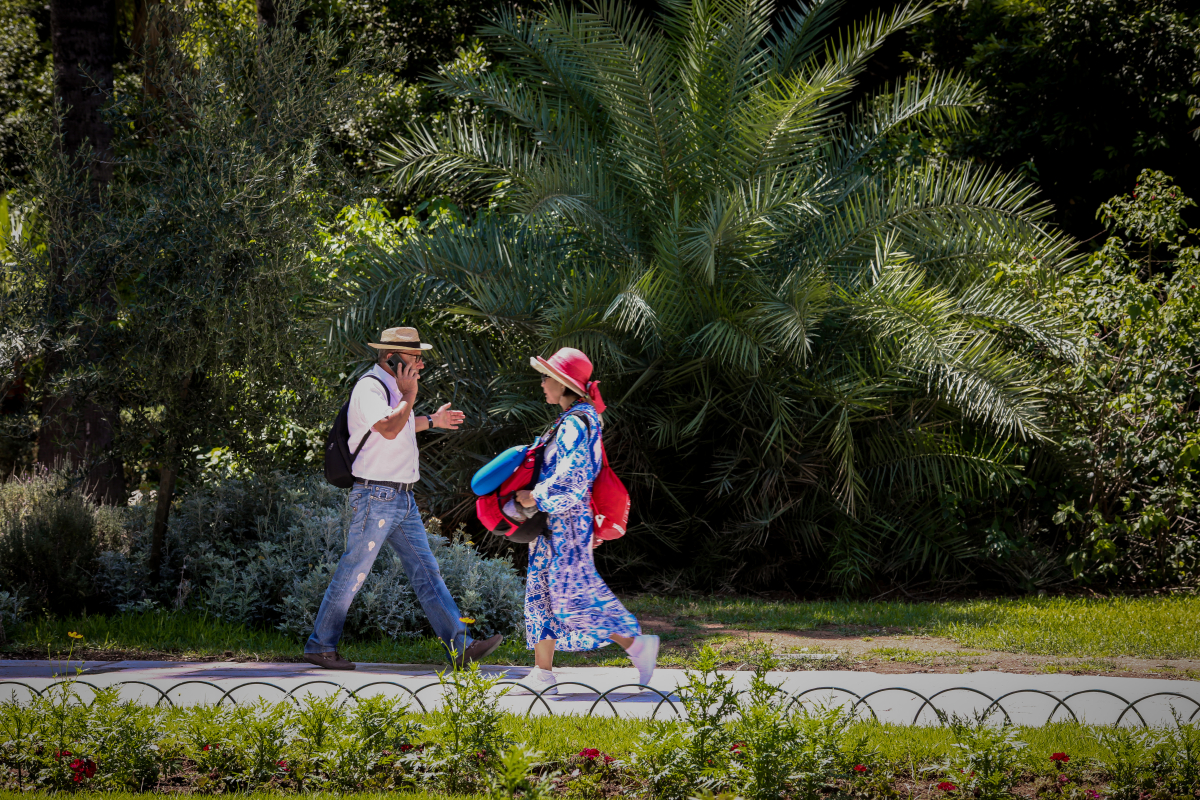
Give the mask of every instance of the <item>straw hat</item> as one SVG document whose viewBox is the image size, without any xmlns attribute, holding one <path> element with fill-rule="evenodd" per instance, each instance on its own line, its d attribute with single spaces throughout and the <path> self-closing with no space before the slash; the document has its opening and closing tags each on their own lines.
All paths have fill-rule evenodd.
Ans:
<svg viewBox="0 0 1200 800">
<path fill-rule="evenodd" d="M 416 329 L 409 327 L 393 327 L 382 331 L 379 342 L 367 342 L 368 346 L 377 350 L 394 351 L 409 353 L 417 353 L 432 349 L 432 344 L 422 343 Z"/>
</svg>

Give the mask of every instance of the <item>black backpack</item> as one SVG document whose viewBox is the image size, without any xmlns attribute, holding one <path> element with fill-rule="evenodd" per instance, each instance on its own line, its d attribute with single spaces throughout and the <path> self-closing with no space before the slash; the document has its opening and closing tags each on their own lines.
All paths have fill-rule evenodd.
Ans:
<svg viewBox="0 0 1200 800">
<path fill-rule="evenodd" d="M 352 454 L 349 449 L 348 410 L 350 400 L 348 399 L 336 416 L 326 442 L 324 460 L 324 472 L 327 482 L 339 488 L 349 488 L 353 486 L 354 478 L 352 471 L 353 463 L 372 431 L 369 429 L 360 441 L 357 449 Z M 375 375 L 365 375 L 364 378 L 370 378 L 379 382 L 384 389 L 390 407 L 390 392 L 384 382 Z"/>
</svg>

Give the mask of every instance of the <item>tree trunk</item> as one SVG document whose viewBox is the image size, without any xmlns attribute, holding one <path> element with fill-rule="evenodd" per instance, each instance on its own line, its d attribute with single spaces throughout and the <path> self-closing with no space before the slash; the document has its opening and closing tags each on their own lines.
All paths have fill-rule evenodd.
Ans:
<svg viewBox="0 0 1200 800">
<path fill-rule="evenodd" d="M 168 438 L 161 470 L 156 499 L 156 510 L 152 533 L 149 561 L 149 576 L 152 583 L 157 583 L 161 569 L 166 530 L 179 467 L 178 452 L 178 441 L 171 425 L 174 421 L 169 415 L 165 421 L 167 425 Z M 179 402 L 180 409 L 185 406 L 193 376 L 189 375 L 182 380 Z M 168 409 L 166 413 L 170 415 L 172 410 Z"/>
<path fill-rule="evenodd" d="M 274 0 L 257 0 L 257 12 L 259 25 L 269 30 L 275 27 L 277 23 L 277 13 Z"/>
<path fill-rule="evenodd" d="M 63 125 L 64 147 L 68 153 L 76 153 L 85 143 L 91 146 L 93 153 L 91 171 L 94 182 L 99 186 L 106 184 L 112 177 L 111 152 L 111 131 L 101 116 L 101 107 L 113 86 L 113 60 L 116 12 L 115 0 L 50 0 L 51 33 L 56 97 L 66 106 Z"/>
<path fill-rule="evenodd" d="M 174 458 L 175 454 L 174 441 L 169 445 L 168 459 L 161 468 L 156 500 L 156 507 L 149 559 L 149 578 L 152 584 L 156 584 L 160 577 L 165 536 L 178 468 Z"/>
<path fill-rule="evenodd" d="M 113 442 L 113 430 L 105 410 L 94 402 L 86 401 L 81 412 L 74 410 L 75 400 L 71 392 L 45 398 L 42 411 L 42 423 L 38 433 L 37 450 L 37 463 L 45 469 L 52 470 L 72 465 L 86 469 L 83 489 L 94 501 L 107 504 L 123 504 L 126 499 L 123 462 L 107 453 Z"/>
<path fill-rule="evenodd" d="M 84 146 L 91 146 L 89 169 L 93 190 L 97 192 L 112 179 L 111 131 L 101 115 L 101 107 L 112 90 L 116 11 L 115 0 L 50 0 L 51 35 L 56 99 L 64 105 L 63 146 L 65 153 L 77 155 Z M 48 396 L 43 403 L 37 450 L 37 463 L 51 470 L 69 462 L 81 465 L 91 464 L 86 473 L 86 489 L 97 501 L 113 503 L 125 502 L 123 467 L 119 461 L 104 454 L 113 442 L 113 430 L 107 411 L 89 399 L 80 406 L 70 392 L 57 396 Z M 60 364 L 52 354 L 46 357 L 45 374 L 48 379 L 57 374 Z M 70 297 L 70 288 L 56 281 L 56 289 Z"/>
</svg>

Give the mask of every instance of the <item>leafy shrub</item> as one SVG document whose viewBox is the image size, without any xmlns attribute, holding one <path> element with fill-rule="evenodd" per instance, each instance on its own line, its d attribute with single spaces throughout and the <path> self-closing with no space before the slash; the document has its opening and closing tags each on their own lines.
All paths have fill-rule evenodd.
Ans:
<svg viewBox="0 0 1200 800">
<path fill-rule="evenodd" d="M 272 474 L 264 476 L 218 480 L 195 488 L 180 499 L 168 527 L 158 594 L 148 579 L 146 563 L 152 514 L 149 505 L 134 506 L 126 513 L 130 520 L 122 549 L 100 553 L 95 583 L 110 604 L 121 609 L 140 608 L 149 603 L 180 606 L 194 603 L 221 619 L 247 624 L 272 625 L 297 637 L 308 634 L 343 548 L 350 515 L 345 493 L 332 487 L 318 477 L 299 478 Z M 485 558 L 460 536 L 451 541 L 441 535 L 440 520 L 426 516 L 431 548 L 449 588 L 464 615 L 474 619 L 472 633 L 480 636 L 517 629 L 523 620 L 523 583 L 510 560 Z M 388 547 L 380 555 L 350 610 L 344 632 L 351 636 L 396 638 L 421 634 L 428 625 L 399 559 Z"/>
<path fill-rule="evenodd" d="M 678 690 L 686 715 L 681 721 L 661 723 L 639 740 L 634 763 L 649 783 L 653 796 L 671 800 L 722 791 L 735 791 L 741 796 L 758 800 L 774 800 L 786 796 L 800 800 L 817 800 L 833 778 L 853 776 L 852 768 L 863 760 L 865 743 L 845 740 L 851 718 L 837 709 L 812 711 L 794 702 L 780 687 L 765 680 L 770 661 L 756 667 L 748 696 L 740 701 L 730 679 L 716 672 L 720 657 L 709 647 L 699 655 L 697 672 L 688 671 L 686 683 Z"/>
<path fill-rule="evenodd" d="M 479 670 L 478 663 L 472 663 L 466 670 L 439 673 L 439 681 L 444 692 L 441 713 L 441 724 L 438 728 L 439 743 L 420 755 L 418 761 L 422 770 L 421 781 L 449 794 L 461 794 L 478 787 L 484 779 L 484 768 L 511 744 L 501 731 L 499 701 L 510 689 L 493 690 L 500 678 L 487 676 Z"/>
<path fill-rule="evenodd" d="M 1084 362 L 1063 371 L 1064 386 L 1055 408 L 1075 479 L 1067 484 L 1053 520 L 1068 537 L 1067 561 L 1077 580 L 1135 587 L 1194 585 L 1200 578 L 1200 520 L 1195 489 L 1200 477 L 1200 240 L 1200 231 L 1188 231 L 1183 214 L 1195 204 L 1163 173 L 1144 170 L 1131 195 L 1112 198 L 1098 212 L 1111 233 L 1104 245 L 1048 298 L 1089 332 L 1092 345 Z"/>
<path fill-rule="evenodd" d="M 1200 726 L 1194 723 L 1186 724 L 1176 714 L 1176 727 L 1162 732 L 1152 755 L 1151 769 L 1160 785 L 1173 794 L 1185 794 L 1189 791 L 1196 792 L 1200 787 Z"/>
<path fill-rule="evenodd" d="M 942 774 L 948 782 L 955 784 L 964 795 L 971 795 L 982 800 L 1006 800 L 1013 797 L 1012 790 L 1020 777 L 1019 756 L 1026 745 L 1016 738 L 1016 732 L 1008 722 L 999 726 L 989 724 L 990 713 L 967 720 L 955 714 L 947 720 L 943 716 L 943 723 L 949 725 L 955 739 L 951 755 L 941 767 Z"/>
<path fill-rule="evenodd" d="M 667 800 L 681 800 L 702 791 L 720 790 L 724 786 L 734 735 L 728 723 L 737 706 L 738 694 L 732 687 L 732 679 L 717 672 L 720 657 L 712 647 L 704 647 L 698 655 L 697 670 L 685 672 L 686 682 L 677 690 L 686 715 L 682 723 L 671 721 L 652 724 L 651 730 L 642 735 L 634 755 L 634 765 L 648 780 L 653 796 Z"/>
<path fill-rule="evenodd" d="M 498 760 L 496 772 L 488 779 L 488 800 L 550 800 L 553 796 L 551 780 L 559 775 L 557 771 L 549 772 L 540 776 L 538 780 L 531 780 L 531 772 L 542 755 L 538 752 L 515 746 L 505 751 Z"/>
<path fill-rule="evenodd" d="M 827 780 L 838 771 L 838 766 L 845 758 L 841 751 L 841 730 L 850 720 L 836 709 L 815 715 L 789 713 L 787 696 L 780 687 L 768 683 L 763 672 L 757 671 L 752 679 L 747 703 L 741 707 L 740 716 L 735 728 L 739 740 L 734 746 L 731 764 L 740 795 L 757 800 L 776 800 L 786 793 L 798 800 L 815 800 L 820 797 Z"/>
<path fill-rule="evenodd" d="M 70 487 L 61 475 L 35 474 L 0 483 L 0 587 L 23 592 L 33 606 L 57 612 L 78 612 L 92 596 L 91 574 L 97 554 L 102 546 L 118 537 L 121 526 L 119 510 L 94 504 L 83 495 Z M 13 617 L 17 615 L 16 601 L 10 601 Z"/>
<path fill-rule="evenodd" d="M 1111 800 L 1173 800 L 1178 797 L 1191 797 L 1200 785 L 1200 726 L 1185 723 L 1177 716 L 1175 728 L 1160 730 L 1114 728 L 1101 732 L 1100 740 L 1109 755 L 1101 765 L 1109 779 L 1108 790 L 1105 796 Z"/>
<path fill-rule="evenodd" d="M 162 767 L 163 711 L 120 700 L 117 689 L 98 690 L 92 703 L 84 705 L 71 684 L 67 683 L 29 701 L 24 707 L 14 697 L 0 705 L 0 723 L 5 744 L 1 750 L 4 770 L 15 769 L 16 788 L 139 790 L 150 788 L 157 782 Z"/>
<path fill-rule="evenodd" d="M 1147 754 L 1153 743 L 1153 735 L 1150 731 L 1115 727 L 1100 734 L 1100 742 L 1109 755 L 1101 764 L 1109 779 L 1109 790 L 1106 796 L 1112 800 L 1141 800 L 1143 788 L 1152 788 L 1152 777 L 1149 771 Z"/>
<path fill-rule="evenodd" d="M 23 624 L 26 616 L 25 598 L 19 592 L 0 591 L 0 631 L 6 626 Z"/>
</svg>

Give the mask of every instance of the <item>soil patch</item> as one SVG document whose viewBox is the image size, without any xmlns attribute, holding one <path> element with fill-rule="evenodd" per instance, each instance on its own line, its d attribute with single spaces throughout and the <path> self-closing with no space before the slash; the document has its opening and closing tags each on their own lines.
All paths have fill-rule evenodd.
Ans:
<svg viewBox="0 0 1200 800">
<path fill-rule="evenodd" d="M 1200 659 L 1149 659 L 1133 657 L 1079 658 L 1034 655 L 967 648 L 948 638 L 910 634 L 898 629 L 844 626 L 798 631 L 746 631 L 715 623 L 700 623 L 660 617 L 642 616 L 643 628 L 662 636 L 661 658 L 669 663 L 709 643 L 726 656 L 725 668 L 749 668 L 766 653 L 774 654 L 783 670 L 850 670 L 889 674 L 942 673 L 959 674 L 974 671 L 1001 671 L 1020 674 L 1067 674 L 1200 680 Z"/>
</svg>

